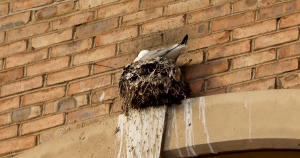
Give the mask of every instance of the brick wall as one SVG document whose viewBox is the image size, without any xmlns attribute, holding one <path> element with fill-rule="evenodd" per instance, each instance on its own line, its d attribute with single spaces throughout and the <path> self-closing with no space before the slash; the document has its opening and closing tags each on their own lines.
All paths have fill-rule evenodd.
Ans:
<svg viewBox="0 0 300 158">
<path fill-rule="evenodd" d="M 0 156 L 12 156 L 24 150 L 58 137 L 71 130 L 85 126 L 102 120 L 111 115 L 119 115 L 121 102 L 118 97 L 117 86 L 121 68 L 132 61 L 140 50 L 164 47 L 179 41 L 188 33 L 190 38 L 188 42 L 188 51 L 179 58 L 178 65 L 183 65 L 192 58 L 191 63 L 184 67 L 186 77 L 191 87 L 191 96 L 199 96 L 240 91 L 291 88 L 300 88 L 300 72 L 298 68 L 300 53 L 299 29 L 300 25 L 300 0 L 146 0 L 1 0 L 0 5 L 0 132 Z"/>
</svg>

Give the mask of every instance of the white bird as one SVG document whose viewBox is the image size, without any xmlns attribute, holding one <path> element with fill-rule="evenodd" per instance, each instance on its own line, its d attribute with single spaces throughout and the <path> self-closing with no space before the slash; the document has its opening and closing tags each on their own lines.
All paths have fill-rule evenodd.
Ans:
<svg viewBox="0 0 300 158">
<path fill-rule="evenodd" d="M 143 50 L 139 53 L 138 57 L 135 58 L 134 62 L 137 61 L 141 60 L 144 61 L 144 60 L 153 58 L 158 57 L 163 57 L 168 59 L 172 59 L 176 61 L 180 54 L 185 51 L 187 46 L 186 45 L 188 39 L 188 35 L 186 35 L 183 39 L 181 43 L 177 44 L 174 45 L 168 48 L 164 49 L 155 50 L 151 51 L 147 50 Z"/>
</svg>

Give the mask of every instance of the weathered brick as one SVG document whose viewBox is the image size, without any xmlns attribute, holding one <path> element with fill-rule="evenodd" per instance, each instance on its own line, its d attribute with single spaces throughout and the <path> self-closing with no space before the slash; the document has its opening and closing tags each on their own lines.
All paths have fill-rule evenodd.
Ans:
<svg viewBox="0 0 300 158">
<path fill-rule="evenodd" d="M 219 58 L 235 55 L 244 53 L 249 52 L 250 52 L 250 46 L 251 42 L 250 40 L 246 40 L 246 41 L 239 42 L 228 45 L 216 47 L 208 50 L 208 54 L 207 59 L 209 60 Z"/>
<path fill-rule="evenodd" d="M 274 19 L 270 20 L 261 22 L 246 26 L 233 29 L 233 39 L 238 39 L 243 38 L 260 34 L 276 30 L 276 19 Z"/>
<path fill-rule="evenodd" d="M 19 97 L 14 97 L 12 98 L 11 98 L 0 100 L 0 112 L 3 112 L 9 110 L 14 109 L 19 107 L 19 103 L 20 99 Z"/>
<path fill-rule="evenodd" d="M 77 107 L 83 106 L 88 104 L 88 95 L 87 94 L 83 94 L 83 95 L 72 96 L 75 98 L 77 105 Z"/>
<path fill-rule="evenodd" d="M 47 103 L 44 105 L 43 112 L 43 116 L 45 116 L 49 114 L 51 114 L 57 112 L 57 105 L 58 101 L 56 101 L 54 102 Z"/>
<path fill-rule="evenodd" d="M 200 80 L 188 82 L 191 92 L 189 93 L 193 94 L 196 94 L 202 92 L 203 92 L 204 86 L 204 80 L 202 79 Z"/>
<path fill-rule="evenodd" d="M 284 58 L 292 56 L 300 55 L 300 42 L 299 42 L 297 43 L 296 43 L 280 47 L 279 48 L 278 50 L 279 54 L 279 58 Z"/>
<path fill-rule="evenodd" d="M 30 136 L 26 137 L 23 137 L 16 139 L 5 141 L 0 142 L 0 146 L 1 150 L 0 151 L 0 155 L 6 154 L 18 151 L 27 149 L 36 146 L 36 136 Z"/>
<path fill-rule="evenodd" d="M 120 0 L 79 0 L 80 9 L 87 9 L 99 6 L 110 3 L 115 2 Z"/>
<path fill-rule="evenodd" d="M 0 46 L 1 53 L 0 54 L 0 58 L 1 58 L 13 55 L 14 54 L 25 51 L 27 46 L 26 47 L 27 43 L 25 40 L 21 40 L 23 41 L 20 41 L 4 45 L 5 46 Z"/>
<path fill-rule="evenodd" d="M 180 27 L 184 25 L 184 16 L 180 15 L 178 16 L 165 19 L 163 19 L 146 23 L 141 26 L 141 34 L 143 35 L 151 33 L 163 31 L 169 29 Z"/>
<path fill-rule="evenodd" d="M 114 86 L 116 87 L 111 87 L 104 89 L 102 89 L 98 91 L 92 93 L 92 103 L 100 103 L 104 101 L 111 100 L 119 97 L 118 92 L 118 87 Z"/>
<path fill-rule="evenodd" d="M 162 44 L 162 37 L 160 34 L 156 34 L 156 35 L 149 36 L 143 37 L 145 36 L 138 38 L 134 38 L 136 39 L 126 41 L 119 44 L 119 54 L 135 53 L 139 52 L 144 49 L 150 49 L 156 46 L 158 46 Z"/>
<path fill-rule="evenodd" d="M 0 44 L 3 43 L 4 43 L 5 39 L 5 32 L 0 32 Z"/>
<path fill-rule="evenodd" d="M 226 88 L 222 88 L 218 89 L 210 90 L 202 94 L 204 96 L 209 96 L 213 95 L 222 94 L 226 93 Z"/>
<path fill-rule="evenodd" d="M 23 98 L 23 105 L 25 106 L 27 105 L 36 103 L 41 102 L 47 101 L 63 97 L 65 94 L 65 86 L 59 86 L 61 87 L 57 87 L 45 89 L 30 93 L 24 95 Z"/>
<path fill-rule="evenodd" d="M 98 19 L 101 19 L 114 16 L 128 13 L 137 11 L 139 8 L 139 0 L 132 0 L 125 2 L 116 4 L 114 5 L 109 5 L 105 7 L 102 7 L 98 9 Z"/>
<path fill-rule="evenodd" d="M 4 83 L 8 81 L 12 81 L 23 77 L 23 68 L 19 68 L 15 69 L 6 71 L 0 73 L 0 84 Z"/>
<path fill-rule="evenodd" d="M 122 21 L 122 26 L 126 26 L 135 24 L 143 22 L 154 19 L 161 17 L 162 17 L 162 12 L 163 8 L 161 7 L 157 7 L 159 8 L 151 8 L 144 10 L 132 13 L 133 14 L 128 14 L 123 16 Z"/>
<path fill-rule="evenodd" d="M 36 76 L 38 77 L 29 78 L 31 79 L 26 79 L 19 81 L 3 85 L 1 88 L 1 96 L 4 96 L 13 94 L 30 90 L 37 88 L 42 87 L 43 83 L 43 79 L 42 76 Z"/>
<path fill-rule="evenodd" d="M 7 17 L 0 18 L 1 23 L 0 26 L 0 30 L 7 29 L 23 25 L 27 23 L 30 19 L 30 12 L 25 12 L 17 14 L 16 14 L 9 16 L 5 16 Z"/>
<path fill-rule="evenodd" d="M 70 16 L 55 20 L 54 22 L 53 20 L 53 30 L 55 30 L 69 27 L 77 25 L 84 23 L 91 22 L 93 19 L 93 12 L 84 12 L 86 13 L 81 13 Z"/>
<path fill-rule="evenodd" d="M 261 20 L 273 17 L 282 16 L 280 15 L 292 13 L 298 11 L 300 8 L 300 1 L 298 0 L 294 0 L 292 1 L 286 2 L 275 5 L 268 7 L 260 9 L 259 9 L 257 17 L 259 21 L 260 20 Z"/>
<path fill-rule="evenodd" d="M 111 31 L 107 33 L 98 35 L 96 36 L 95 41 L 96 46 L 99 46 L 112 43 L 119 41 L 121 41 L 127 39 L 133 38 L 138 36 L 138 27 L 136 26 L 132 26 L 132 27 L 120 29 L 115 31 Z"/>
<path fill-rule="evenodd" d="M 271 34 L 263 36 L 261 36 L 257 38 L 255 38 L 255 49 L 257 49 L 265 47 L 274 45 L 291 41 L 296 40 L 297 40 L 299 35 L 299 31 L 298 28 L 294 28 L 296 29 L 285 30 L 285 31 L 278 32 Z"/>
<path fill-rule="evenodd" d="M 236 12 L 243 11 L 247 10 L 254 9 L 262 7 L 276 3 L 276 0 L 239 0 L 241 1 L 237 1 L 233 3 L 233 11 Z"/>
<path fill-rule="evenodd" d="M 41 115 L 41 107 L 39 106 L 31 106 L 33 107 L 28 107 L 20 109 L 17 109 L 12 112 L 11 118 L 13 122 L 17 122 L 37 117 Z"/>
<path fill-rule="evenodd" d="M 118 99 L 114 100 L 114 102 L 112 106 L 112 113 L 122 112 L 123 111 L 122 108 L 123 99 L 120 98 L 116 98 Z"/>
<path fill-rule="evenodd" d="M 228 61 L 226 60 L 218 60 L 214 61 L 208 62 L 202 64 L 196 65 L 189 67 L 186 68 L 186 79 L 188 80 L 203 77 L 218 73 L 227 71 L 228 69 Z"/>
<path fill-rule="evenodd" d="M 77 41 L 72 41 L 71 43 L 67 43 L 65 44 L 59 45 L 52 47 L 52 49 L 50 55 L 52 57 L 64 56 L 66 55 L 80 52 L 85 51 L 91 48 L 92 46 L 92 39 L 90 38 L 88 38 L 83 40 Z"/>
<path fill-rule="evenodd" d="M 66 30 L 54 33 L 49 34 L 42 36 L 32 38 L 32 47 L 35 48 L 43 47 L 49 45 L 62 42 L 64 41 L 71 40 L 72 38 L 72 29 L 67 29 L 69 30 Z"/>
<path fill-rule="evenodd" d="M 279 78 L 281 88 L 293 88 L 300 85 L 300 73 L 298 72 L 293 72 L 292 74 L 288 74 Z"/>
<path fill-rule="evenodd" d="M 199 64 L 203 62 L 203 51 L 196 51 L 194 52 L 182 53 L 178 58 L 176 62 L 176 65 L 179 66 L 179 67 L 184 65 L 188 63 L 189 67 L 191 65 Z"/>
<path fill-rule="evenodd" d="M 276 60 L 276 51 L 273 49 L 269 50 L 256 53 L 254 53 L 242 56 L 237 57 L 233 59 L 233 63 L 232 68 L 235 69 L 245 67 L 251 66 L 262 63 L 274 60 Z"/>
<path fill-rule="evenodd" d="M 67 81 L 79 78 L 88 76 L 89 74 L 89 67 L 88 65 L 84 65 L 82 66 L 81 66 L 65 70 L 57 72 L 52 73 L 48 75 L 47 80 L 47 85 L 52 85 L 57 83 L 61 83 Z"/>
<path fill-rule="evenodd" d="M 75 82 L 71 83 L 69 86 L 69 90 L 68 94 L 73 94 L 90 90 L 100 88 L 104 86 L 110 85 L 111 83 L 111 75 L 102 75 L 104 76 L 99 76 L 82 80 Z"/>
<path fill-rule="evenodd" d="M 27 64 L 32 63 L 43 60 L 47 59 L 48 55 L 48 49 L 43 49 L 39 50 L 31 52 L 19 54 L 15 56 L 13 56 L 6 58 L 6 68 L 9 68 L 18 66 Z"/>
<path fill-rule="evenodd" d="M 13 3 L 12 4 L 11 8 L 12 12 L 20 11 L 21 10 L 25 10 L 27 9 L 36 7 L 52 3 L 54 1 L 52 0 L 41 0 L 43 1 L 39 0 L 15 0 L 11 2 Z"/>
<path fill-rule="evenodd" d="M 258 66 L 256 70 L 255 78 L 257 78 L 267 76 L 278 74 L 282 73 L 287 71 L 294 70 L 298 69 L 298 59 L 292 59 L 288 60 L 280 61 L 274 63 Z"/>
<path fill-rule="evenodd" d="M 119 80 L 122 72 L 120 71 L 115 73 L 114 72 L 113 79 L 113 84 L 115 85 L 119 83 Z"/>
<path fill-rule="evenodd" d="M 102 32 L 110 30 L 118 27 L 118 18 L 110 18 L 112 19 L 107 19 L 102 21 L 98 21 L 98 22 L 86 25 L 80 26 L 76 28 L 76 36 L 79 38 L 86 36 L 97 34 L 101 33 Z"/>
<path fill-rule="evenodd" d="M 194 50 L 202 48 L 211 46 L 217 44 L 225 43 L 225 42 L 229 41 L 229 32 L 227 31 L 223 31 L 225 32 L 221 32 L 209 35 L 202 37 L 191 39 L 189 40 L 188 47 L 188 51 Z"/>
<path fill-rule="evenodd" d="M 146 8 L 148 8 L 158 6 L 162 6 L 171 2 L 177 1 L 175 0 L 162 0 L 164 1 L 160 0 L 143 0 L 143 6 L 141 7 Z"/>
<path fill-rule="evenodd" d="M 94 74 L 103 72 L 116 69 L 121 68 L 132 62 L 136 57 L 136 55 L 134 54 L 127 54 L 129 55 L 117 56 L 117 57 L 105 60 L 95 63 L 94 68 Z"/>
<path fill-rule="evenodd" d="M 71 98 L 68 98 L 61 100 L 57 103 L 57 108 L 59 112 L 66 111 L 76 108 L 77 104 L 76 99 L 73 97 L 69 97 Z"/>
<path fill-rule="evenodd" d="M 188 23 L 194 23 L 210 19 L 217 17 L 228 15 L 230 14 L 230 4 L 226 4 L 224 5 L 218 6 L 211 8 L 198 11 L 192 12 L 188 14 Z"/>
<path fill-rule="evenodd" d="M 100 48 L 86 52 L 81 53 L 74 55 L 74 57 L 73 64 L 75 65 L 79 65 L 79 64 L 91 62 L 107 58 L 112 57 L 115 55 L 116 50 L 116 46 L 115 45 L 111 45 L 109 46 Z"/>
<path fill-rule="evenodd" d="M 0 4 L 0 16 L 8 14 L 9 10 L 9 3 L 4 3 Z"/>
<path fill-rule="evenodd" d="M 70 2 L 60 3 L 60 4 L 44 8 L 37 11 L 36 10 L 35 17 L 35 18 L 37 21 L 44 20 L 59 16 L 64 15 L 73 11 L 74 7 L 74 2 L 72 1 Z"/>
<path fill-rule="evenodd" d="M 21 135 L 23 135 L 39 131 L 53 127 L 60 125 L 62 125 L 64 122 L 64 113 L 60 113 L 62 114 L 53 115 L 53 116 L 46 117 L 36 120 L 29 122 L 23 123 L 21 127 Z"/>
<path fill-rule="evenodd" d="M 62 69 L 68 67 L 69 63 L 69 57 L 65 56 L 66 57 L 63 57 L 46 61 L 37 63 L 32 65 L 27 66 L 27 76 L 30 76 L 39 74 L 43 74 L 45 73 L 54 71 Z"/>
<path fill-rule="evenodd" d="M 10 124 L 12 122 L 11 117 L 11 112 L 3 114 L 0 115 L 0 126 Z"/>
<path fill-rule="evenodd" d="M 242 25 L 253 22 L 255 18 L 254 17 L 255 13 L 252 11 L 250 12 L 248 12 L 232 16 L 222 18 L 218 19 L 212 21 L 212 31 L 222 30 L 225 29 L 237 26 Z M 244 20 L 241 20 L 242 19 Z"/>
<path fill-rule="evenodd" d="M 1 140 L 6 139 L 14 137 L 16 137 L 18 132 L 18 125 L 14 125 L 12 126 L 7 127 L 3 128 L 0 128 L 0 134 L 1 132 L 0 139 Z"/>
<path fill-rule="evenodd" d="M 166 9 L 166 13 L 167 15 L 171 15 L 181 13 L 186 12 L 197 9 L 203 8 L 209 6 L 209 0 L 188 0 L 190 1 L 185 1 L 174 3 L 167 5 Z"/>
<path fill-rule="evenodd" d="M 298 14 L 295 14 L 283 17 L 280 19 L 280 28 L 284 28 L 292 26 L 299 25 L 300 23 L 300 13 L 296 13 Z"/>
<path fill-rule="evenodd" d="M 256 81 L 243 84 L 235 86 L 232 86 L 231 88 L 231 92 L 244 91 L 248 91 L 261 90 L 274 89 L 275 87 L 275 78 L 269 78 L 271 79 L 260 80 Z"/>
<path fill-rule="evenodd" d="M 251 69 L 247 69 L 243 70 L 226 74 L 218 76 L 213 77 L 208 80 L 208 89 L 212 89 L 214 88 L 226 86 L 232 84 L 234 84 L 240 82 L 246 81 L 251 79 Z"/>
<path fill-rule="evenodd" d="M 217 5 L 225 3 L 233 2 L 236 0 L 211 0 L 211 4 L 213 5 Z"/>
<path fill-rule="evenodd" d="M 104 115 L 109 114 L 109 104 L 103 104 L 96 106 L 92 107 L 88 107 L 88 108 L 81 109 L 74 111 L 68 113 L 68 123 L 78 122 L 84 120 L 93 118 Z"/>
</svg>

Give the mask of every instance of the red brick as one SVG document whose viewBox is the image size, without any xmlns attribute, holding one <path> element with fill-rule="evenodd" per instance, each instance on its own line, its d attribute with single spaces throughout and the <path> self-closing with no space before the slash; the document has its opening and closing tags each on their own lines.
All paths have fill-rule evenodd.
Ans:
<svg viewBox="0 0 300 158">
<path fill-rule="evenodd" d="M 247 37 L 256 35 L 261 34 L 272 31 L 276 30 L 276 19 L 274 19 L 270 20 L 261 22 L 246 26 L 233 29 L 233 39 L 238 39 Z"/>
<path fill-rule="evenodd" d="M 13 55 L 17 53 L 25 51 L 27 46 L 27 42 L 24 40 L 22 41 L 20 41 L 4 45 L 5 46 L 0 46 L 1 54 L 0 53 L 0 58 L 1 58 Z"/>
<path fill-rule="evenodd" d="M 299 42 L 297 43 L 296 43 L 280 47 L 278 50 L 279 54 L 279 58 L 284 58 L 292 56 L 295 56 L 300 54 L 300 42 Z"/>
<path fill-rule="evenodd" d="M 229 32 L 227 31 L 223 31 L 225 32 L 221 32 L 209 35 L 202 37 L 191 39 L 189 40 L 188 45 L 188 51 L 194 50 L 202 48 L 211 46 L 217 44 L 225 43 L 225 42 L 229 41 Z"/>
<path fill-rule="evenodd" d="M 65 70 L 49 74 L 47 78 L 47 85 L 52 85 L 54 84 L 63 82 L 79 78 L 84 77 L 89 75 L 89 67 L 88 65 L 85 65 L 81 66 Z"/>
<path fill-rule="evenodd" d="M 0 18 L 1 23 L 0 26 L 0 30 L 7 29 L 23 25 L 27 23 L 30 19 L 30 12 L 25 12 L 17 14 L 16 14 L 9 16 L 5 16 L 7 17 Z"/>
<path fill-rule="evenodd" d="M 76 28 L 76 36 L 79 38 L 86 36 L 88 36 L 98 34 L 102 32 L 110 30 L 118 27 L 118 18 L 110 18 L 112 19 L 107 19 L 102 21 L 98 21 L 98 22 L 86 25 L 80 26 Z"/>
<path fill-rule="evenodd" d="M 0 4 L 0 16 L 8 14 L 9 10 L 9 3 L 4 3 Z"/>
<path fill-rule="evenodd" d="M 243 11 L 247 10 L 254 9 L 262 7 L 276 3 L 276 0 L 249 0 L 251 1 L 247 0 L 240 0 L 242 1 L 237 1 L 233 3 L 233 11 L 236 12 Z"/>
<path fill-rule="evenodd" d="M 225 15 L 229 15 L 230 13 L 230 4 L 226 4 L 224 5 L 218 6 L 211 8 L 203 10 L 193 12 L 189 14 L 188 15 L 188 23 L 193 23 L 210 19 L 217 17 L 220 17 Z"/>
<path fill-rule="evenodd" d="M 233 1 L 235 0 L 211 0 L 211 3 L 212 5 L 216 5 L 226 3 Z"/>
<path fill-rule="evenodd" d="M 127 39 L 133 38 L 138 36 L 138 27 L 136 26 L 132 26 L 132 27 L 120 29 L 115 31 L 111 31 L 107 33 L 98 35 L 96 36 L 95 41 L 96 46 L 99 46 L 112 43 L 119 41 L 121 41 Z"/>
<path fill-rule="evenodd" d="M 77 107 L 83 106 L 88 104 L 88 95 L 86 94 L 82 94 L 84 95 L 80 95 L 74 96 L 74 97 L 77 103 Z"/>
<path fill-rule="evenodd" d="M 116 87 L 111 87 L 97 91 L 92 93 L 92 103 L 100 103 L 104 101 L 111 100 L 112 100 L 119 97 L 118 92 L 118 87 L 114 86 Z"/>
<path fill-rule="evenodd" d="M 102 75 L 104 76 L 99 76 L 91 78 L 86 79 L 71 83 L 69 86 L 69 90 L 68 94 L 73 94 L 81 92 L 88 91 L 94 89 L 100 88 L 109 85 L 111 85 L 111 75 Z"/>
<path fill-rule="evenodd" d="M 23 135 L 39 131 L 53 127 L 60 125 L 62 125 L 64 122 L 64 113 L 59 114 L 55 115 L 40 119 L 29 122 L 23 123 L 21 127 L 21 135 Z"/>
<path fill-rule="evenodd" d="M 11 117 L 11 112 L 3 114 L 0 115 L 0 126 L 10 124 L 12 122 Z"/>
<path fill-rule="evenodd" d="M 175 0 L 162 0 L 164 1 L 160 0 L 143 0 L 143 6 L 141 7 L 146 8 L 148 8 L 158 6 L 162 6 L 171 2 L 177 1 Z"/>
<path fill-rule="evenodd" d="M 6 154 L 18 151 L 27 149 L 36 146 L 36 136 L 29 136 L 27 137 L 23 137 L 16 139 L 5 141 L 0 142 L 0 146 L 1 150 L 0 151 L 0 155 L 5 154 Z"/>
<path fill-rule="evenodd" d="M 23 77 L 23 68 L 19 68 L 15 69 L 6 71 L 0 73 L 0 84 L 4 83 L 8 81 L 12 81 Z"/>
<path fill-rule="evenodd" d="M 91 22 L 93 19 L 93 12 L 84 12 L 86 13 L 81 13 L 70 16 L 55 20 L 54 22 L 53 20 L 53 30 L 55 30 L 69 27 L 77 25 L 84 23 Z"/>
<path fill-rule="evenodd" d="M 261 36 L 255 39 L 255 49 L 257 49 L 265 47 L 274 45 L 291 41 L 296 40 L 297 40 L 299 35 L 299 31 L 298 28 L 294 28 L 296 29 L 285 30 L 285 31 L 278 32 L 271 34 L 263 36 Z"/>
<path fill-rule="evenodd" d="M 124 99 L 118 98 L 116 99 L 115 99 L 113 104 L 112 107 L 112 113 L 116 113 L 124 111 L 122 110 L 122 106 L 123 100 Z"/>
<path fill-rule="evenodd" d="M 156 46 L 158 46 L 162 44 L 162 36 L 159 34 L 155 34 L 157 35 L 147 36 L 149 37 L 144 37 L 134 38 L 136 39 L 126 41 L 119 44 L 119 54 L 135 53 L 139 52 L 144 49 L 150 49 Z"/>
<path fill-rule="evenodd" d="M 139 8 L 139 0 L 132 0 L 125 2 L 116 4 L 114 5 L 109 5 L 105 7 L 102 7 L 98 9 L 98 19 L 101 19 L 114 16 L 128 13 L 137 11 Z"/>
<path fill-rule="evenodd" d="M 37 63 L 32 65 L 27 66 L 27 76 L 31 76 L 39 74 L 44 74 L 48 72 L 56 71 L 67 67 L 69 66 L 69 57 L 65 56 L 67 57 L 63 57 L 46 61 Z"/>
<path fill-rule="evenodd" d="M 300 84 L 300 77 L 299 72 L 293 72 L 292 74 L 288 74 L 279 78 L 281 88 L 297 88 L 297 90 Z"/>
<path fill-rule="evenodd" d="M 0 32 L 0 44 L 4 42 L 5 40 L 5 32 Z"/>
<path fill-rule="evenodd" d="M 122 27 L 123 25 L 126 26 L 131 25 L 143 22 L 154 19 L 161 17 L 162 17 L 163 8 L 161 7 L 157 7 L 159 8 L 151 8 L 137 12 L 131 14 L 125 15 L 123 16 L 122 21 Z"/>
<path fill-rule="evenodd" d="M 115 2 L 120 0 L 106 0 L 102 1 L 102 0 L 101 1 L 97 0 L 79 0 L 80 9 L 87 9 L 99 6 L 110 3 Z"/>
<path fill-rule="evenodd" d="M 35 48 L 43 47 L 49 45 L 62 42 L 64 41 L 71 40 L 72 38 L 72 29 L 67 29 L 69 30 L 66 30 L 54 33 L 49 34 L 42 36 L 32 38 L 32 47 Z"/>
<path fill-rule="evenodd" d="M 74 111 L 68 113 L 68 123 L 72 123 L 82 121 L 88 119 L 94 118 L 100 116 L 109 114 L 109 104 L 102 104 L 97 106 L 81 109 Z"/>
<path fill-rule="evenodd" d="M 189 67 L 186 68 L 186 79 L 188 80 L 197 78 L 204 77 L 215 74 L 222 72 L 224 72 L 228 70 L 228 61 L 226 60 L 214 60 L 216 61 L 207 62 L 202 64 L 196 65 Z"/>
<path fill-rule="evenodd" d="M 16 0 L 12 1 L 12 7 L 11 5 L 12 9 L 11 7 L 12 12 L 20 11 L 21 10 L 25 10 L 27 9 L 36 7 L 52 3 L 54 1 L 52 0 L 41 0 L 43 1 L 39 0 Z"/>
<path fill-rule="evenodd" d="M 61 87 L 57 87 L 45 89 L 41 90 L 26 94 L 23 97 L 23 106 L 36 103 L 41 102 L 42 102 L 59 98 L 63 97 L 65 94 L 65 86 L 59 86 Z"/>
<path fill-rule="evenodd" d="M 231 88 L 231 92 L 243 91 L 247 91 L 262 90 L 274 89 L 275 87 L 275 78 L 269 78 L 271 79 L 260 80 L 256 81 L 243 84 L 235 86 L 234 86 Z"/>
<path fill-rule="evenodd" d="M 87 39 L 82 40 L 64 44 L 55 46 L 53 47 L 52 48 L 50 55 L 52 57 L 56 57 L 63 56 L 71 54 L 80 52 L 85 51 L 91 48 L 92 46 L 92 40 L 91 38 L 87 38 Z"/>
<path fill-rule="evenodd" d="M 74 9 L 74 2 L 72 1 L 70 2 L 62 3 L 57 5 L 51 6 L 38 10 L 35 14 L 35 18 L 37 21 L 44 20 L 59 16 L 64 15 L 73 11 Z"/>
<path fill-rule="evenodd" d="M 181 13 L 186 12 L 197 9 L 203 8 L 209 6 L 209 0 L 200 0 L 202 1 L 196 0 L 188 0 L 190 1 L 185 1 L 171 4 L 167 5 L 166 9 L 166 13 L 167 15 L 171 15 Z"/>
<path fill-rule="evenodd" d="M 247 70 L 243 70 L 222 75 L 213 77 L 208 80 L 208 89 L 211 89 L 219 87 L 228 86 L 228 85 L 237 83 L 249 80 L 251 79 L 251 69 L 245 69 Z"/>
<path fill-rule="evenodd" d="M 11 118 L 12 122 L 18 122 L 33 118 L 40 116 L 41 116 L 42 112 L 41 106 L 37 105 L 39 106 L 34 106 L 18 109 L 14 110 L 11 115 Z"/>
<path fill-rule="evenodd" d="M 253 22 L 254 21 L 254 17 L 255 13 L 252 11 L 250 12 L 248 12 L 232 16 L 228 17 L 226 17 L 215 20 L 212 21 L 212 31 L 222 30 L 225 29 L 235 27 L 241 25 L 242 25 Z M 241 20 L 242 19 L 244 20 Z"/>
<path fill-rule="evenodd" d="M 141 34 L 143 35 L 151 33 L 158 32 L 174 28 L 180 27 L 184 25 L 184 16 L 182 15 L 180 15 L 178 16 L 165 19 L 158 20 L 143 24 L 141 27 Z"/>
<path fill-rule="evenodd" d="M 269 50 L 256 53 L 254 53 L 242 56 L 237 57 L 233 59 L 233 63 L 232 68 L 235 69 L 245 67 L 251 66 L 262 63 L 274 60 L 276 60 L 276 51 L 273 49 Z"/>
<path fill-rule="evenodd" d="M 119 83 L 119 80 L 122 72 L 120 71 L 115 73 L 114 72 L 113 79 L 113 84 L 115 85 Z"/>
<path fill-rule="evenodd" d="M 289 60 L 279 61 L 274 63 L 263 65 L 257 67 L 256 72 L 255 78 L 257 78 L 267 76 L 278 74 L 282 73 L 287 71 L 294 70 L 298 69 L 298 59 L 291 59 Z"/>
<path fill-rule="evenodd" d="M 6 139 L 14 137 L 16 137 L 18 132 L 17 133 L 18 129 L 18 125 L 14 125 L 12 126 L 7 127 L 3 128 L 0 128 L 0 134 L 1 132 L 0 139 L 1 140 Z"/>
<path fill-rule="evenodd" d="M 94 68 L 94 74 L 103 72 L 116 69 L 121 68 L 127 65 L 128 64 L 132 63 L 136 56 L 135 54 L 127 54 L 129 55 L 117 56 L 117 57 L 105 60 L 95 63 Z"/>
<path fill-rule="evenodd" d="M 26 79 L 19 81 L 3 85 L 1 88 L 1 96 L 4 96 L 21 92 L 34 89 L 37 88 L 42 87 L 43 81 L 43 80 L 42 76 L 38 76 L 33 78 L 27 79 Z"/>
<path fill-rule="evenodd" d="M 222 89 L 217 89 L 208 91 L 201 95 L 205 96 L 209 96 L 213 95 L 222 94 L 226 93 L 226 88 L 220 88 Z"/>
<path fill-rule="evenodd" d="M 257 17 L 259 21 L 260 20 L 261 20 L 273 17 L 282 16 L 280 15 L 292 13 L 298 11 L 300 8 L 300 1 L 298 0 L 294 0 L 292 1 L 286 2 L 275 5 L 268 7 L 260 9 L 259 9 Z"/>
<path fill-rule="evenodd" d="M 96 49 L 86 52 L 81 53 L 74 55 L 74 57 L 73 64 L 75 65 L 79 65 L 79 64 L 91 62 L 107 58 L 112 57 L 115 55 L 116 51 L 116 47 L 115 45 L 111 45 L 109 46 Z"/>
<path fill-rule="evenodd" d="M 188 64 L 188 66 L 202 63 L 203 61 L 203 51 L 196 51 L 194 52 L 182 53 L 178 58 L 176 62 L 176 65 L 179 66 L 179 67 L 184 65 L 187 64 L 186 67 Z"/>
<path fill-rule="evenodd" d="M 19 107 L 19 102 L 20 98 L 18 97 L 12 97 L 14 98 L 4 99 L 0 100 L 0 113 L 8 110 L 14 109 Z"/>
<path fill-rule="evenodd" d="M 191 92 L 190 92 L 192 95 L 195 94 L 202 92 L 203 92 L 204 88 L 204 80 L 202 79 L 200 80 L 188 82 Z"/>
<path fill-rule="evenodd" d="M 239 42 L 228 45 L 216 47 L 208 50 L 208 54 L 207 59 L 209 60 L 219 58 L 235 55 L 244 53 L 249 52 L 250 52 L 250 40 L 246 40 L 246 41 Z"/>
<path fill-rule="evenodd" d="M 284 17 L 283 16 L 280 20 L 280 28 L 284 28 L 292 26 L 299 25 L 300 23 L 300 13 L 298 13 L 296 14 L 291 15 Z"/>
<path fill-rule="evenodd" d="M 48 49 L 43 49 L 35 51 L 32 52 L 24 53 L 14 56 L 13 56 L 6 58 L 6 68 L 9 68 L 18 66 L 27 64 L 32 63 L 43 60 L 47 59 L 48 53 Z"/>
</svg>

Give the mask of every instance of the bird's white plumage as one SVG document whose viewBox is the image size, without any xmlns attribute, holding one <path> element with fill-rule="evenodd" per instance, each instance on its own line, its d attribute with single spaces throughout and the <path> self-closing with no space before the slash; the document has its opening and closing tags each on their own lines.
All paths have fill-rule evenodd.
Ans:
<svg viewBox="0 0 300 158">
<path fill-rule="evenodd" d="M 140 60 L 140 58 L 142 58 L 145 54 L 149 53 L 149 50 L 143 50 L 137 55 L 139 56 L 135 58 L 134 62 Z"/>
</svg>

